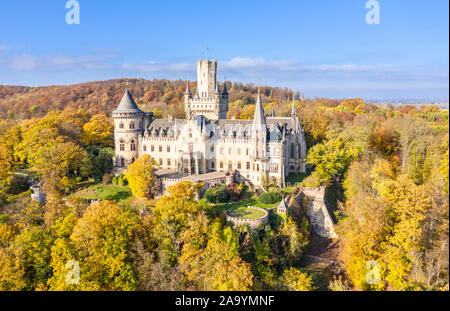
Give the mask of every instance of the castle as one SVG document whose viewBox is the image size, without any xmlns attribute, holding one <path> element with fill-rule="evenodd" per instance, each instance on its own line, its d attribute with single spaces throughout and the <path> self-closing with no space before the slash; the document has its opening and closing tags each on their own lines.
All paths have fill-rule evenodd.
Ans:
<svg viewBox="0 0 450 311">
<path fill-rule="evenodd" d="M 256 102 L 255 112 L 253 120 L 235 120 L 227 119 L 228 105 L 228 95 L 226 83 L 221 89 L 217 80 L 217 60 L 198 60 L 197 65 L 197 91 L 192 95 L 188 81 L 184 98 L 187 119 L 154 119 L 152 112 L 143 112 L 138 107 L 127 89 L 118 107 L 113 113 L 114 125 L 115 155 L 113 159 L 116 172 L 124 169 L 142 155 L 148 154 L 161 166 L 157 173 L 163 182 L 163 188 L 182 180 L 200 181 L 218 184 L 230 181 L 230 175 L 237 181 L 245 181 L 255 186 L 261 186 L 267 182 L 283 184 L 289 173 L 305 172 L 306 145 L 304 132 L 300 125 L 293 101 L 291 117 L 276 117 L 273 112 L 269 117 L 265 114 L 259 92 Z"/>
</svg>

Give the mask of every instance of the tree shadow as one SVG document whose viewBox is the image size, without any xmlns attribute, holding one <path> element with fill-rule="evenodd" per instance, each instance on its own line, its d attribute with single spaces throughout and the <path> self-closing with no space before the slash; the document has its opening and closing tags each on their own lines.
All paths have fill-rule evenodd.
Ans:
<svg viewBox="0 0 450 311">
<path fill-rule="evenodd" d="M 108 194 L 105 198 L 105 200 L 114 200 L 117 202 L 121 200 L 123 200 L 128 198 L 131 196 L 130 192 L 125 190 L 121 190 L 111 194 Z"/>
</svg>

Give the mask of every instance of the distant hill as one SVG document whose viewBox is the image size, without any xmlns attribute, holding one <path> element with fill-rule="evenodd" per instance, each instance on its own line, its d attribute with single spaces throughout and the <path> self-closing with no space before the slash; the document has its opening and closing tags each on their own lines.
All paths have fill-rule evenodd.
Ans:
<svg viewBox="0 0 450 311">
<path fill-rule="evenodd" d="M 62 86 L 31 87 L 17 86 L 0 86 L 0 120 L 10 117 L 25 119 L 44 116 L 49 110 L 63 110 L 67 108 L 80 108 L 95 113 L 104 113 L 109 116 L 121 100 L 128 80 L 128 87 L 140 108 L 146 111 L 154 111 L 164 117 L 169 113 L 178 118 L 184 117 L 184 97 L 186 81 L 180 80 L 162 80 L 156 79 L 151 81 L 142 79 L 113 79 L 115 80 L 99 81 Z M 240 83 L 227 82 L 227 86 L 230 96 L 230 102 L 240 99 L 246 104 L 253 104 L 258 88 L 252 84 L 245 85 Z M 293 92 L 286 88 L 278 88 L 266 86 L 261 88 L 263 99 L 277 102 L 292 98 Z M 190 82 L 190 88 L 193 93 L 196 89 L 196 82 Z M 219 86 L 223 90 L 223 82 Z"/>
</svg>

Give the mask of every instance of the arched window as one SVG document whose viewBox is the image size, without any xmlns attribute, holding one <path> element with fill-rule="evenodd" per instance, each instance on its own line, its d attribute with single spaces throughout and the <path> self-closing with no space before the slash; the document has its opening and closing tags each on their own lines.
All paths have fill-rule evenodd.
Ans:
<svg viewBox="0 0 450 311">
<path fill-rule="evenodd" d="M 122 157 L 121 160 L 121 167 L 125 167 L 125 161 Z"/>
<path fill-rule="evenodd" d="M 133 156 L 132 161 L 133 164 L 135 162 L 135 158 Z"/>
<path fill-rule="evenodd" d="M 132 120 L 129 125 L 130 130 L 131 129 L 134 129 L 135 128 L 135 124 Z"/>
<path fill-rule="evenodd" d="M 299 145 L 298 148 L 298 157 L 300 158 L 302 154 L 301 149 L 301 145 Z"/>
<path fill-rule="evenodd" d="M 133 140 L 131 140 L 130 149 L 131 151 L 135 151 L 136 149 L 135 141 Z"/>
<path fill-rule="evenodd" d="M 295 158 L 295 145 L 293 144 L 291 144 L 290 155 L 291 158 Z"/>
<path fill-rule="evenodd" d="M 122 129 L 124 128 L 124 124 L 122 122 L 119 124 L 119 128 Z"/>
<path fill-rule="evenodd" d="M 123 140 L 121 140 L 120 142 L 119 149 L 120 147 L 120 151 L 125 151 L 125 145 Z"/>
</svg>

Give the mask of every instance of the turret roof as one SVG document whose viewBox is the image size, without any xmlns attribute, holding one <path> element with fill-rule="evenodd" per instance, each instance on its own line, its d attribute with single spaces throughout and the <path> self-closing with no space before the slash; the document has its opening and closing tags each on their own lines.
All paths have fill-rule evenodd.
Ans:
<svg viewBox="0 0 450 311">
<path fill-rule="evenodd" d="M 138 107 L 136 104 L 129 91 L 127 87 L 121 101 L 119 105 L 115 111 L 113 111 L 117 113 L 122 112 L 142 112 Z"/>
<path fill-rule="evenodd" d="M 255 110 L 253 122 L 254 125 L 266 125 L 266 120 L 263 106 L 262 105 L 260 93 L 260 90 L 258 90 L 258 95 Z"/>
</svg>

